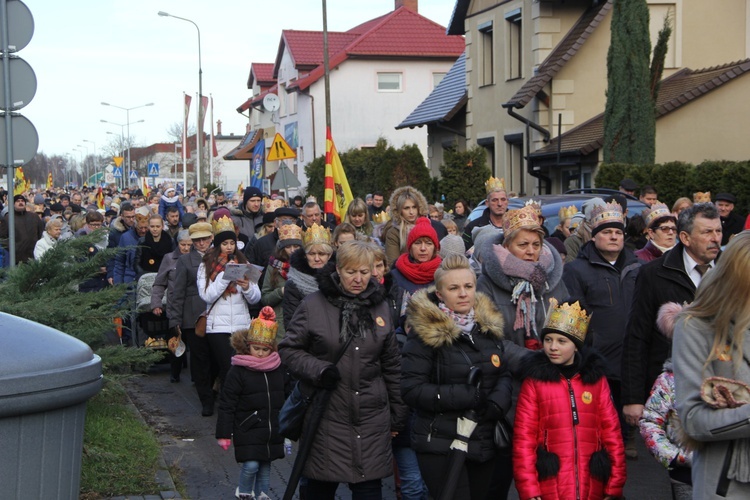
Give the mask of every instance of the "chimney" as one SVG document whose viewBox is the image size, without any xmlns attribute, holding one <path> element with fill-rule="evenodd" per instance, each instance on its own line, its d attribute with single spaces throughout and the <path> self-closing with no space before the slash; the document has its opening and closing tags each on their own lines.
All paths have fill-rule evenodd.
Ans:
<svg viewBox="0 0 750 500">
<path fill-rule="evenodd" d="M 404 7 L 418 14 L 418 0 L 395 0 L 395 10 L 399 9 L 400 7 Z"/>
<path fill-rule="evenodd" d="M 217 120 L 216 127 L 216 134 L 217 136 L 221 136 L 222 134 L 221 126 L 222 124 L 221 120 Z"/>
</svg>

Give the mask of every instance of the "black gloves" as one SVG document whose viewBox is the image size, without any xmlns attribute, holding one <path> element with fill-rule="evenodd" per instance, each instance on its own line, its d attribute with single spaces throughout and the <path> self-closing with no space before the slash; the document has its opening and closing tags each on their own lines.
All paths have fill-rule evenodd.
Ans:
<svg viewBox="0 0 750 500">
<path fill-rule="evenodd" d="M 474 395 L 474 401 L 472 409 L 479 411 L 484 410 L 487 406 L 487 399 L 485 393 L 480 388 L 476 387 Z"/>
<path fill-rule="evenodd" d="M 335 389 L 338 382 L 341 378 L 338 368 L 335 365 L 331 365 L 322 370 L 319 380 L 318 386 L 324 389 L 330 390 Z"/>
</svg>

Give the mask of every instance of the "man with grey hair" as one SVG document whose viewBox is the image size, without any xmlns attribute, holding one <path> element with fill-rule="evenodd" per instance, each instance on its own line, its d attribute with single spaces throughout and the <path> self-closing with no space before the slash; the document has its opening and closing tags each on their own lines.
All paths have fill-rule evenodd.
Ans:
<svg viewBox="0 0 750 500">
<path fill-rule="evenodd" d="M 463 235 L 464 244 L 467 251 L 474 245 L 473 234 L 474 229 L 480 228 L 489 225 L 491 225 L 497 228 L 502 228 L 503 218 L 508 208 L 509 199 L 503 182 L 493 184 L 489 182 L 495 179 L 491 178 L 487 185 L 486 209 L 480 217 L 466 224 Z"/>
<path fill-rule="evenodd" d="M 622 399 L 624 417 L 629 424 L 637 425 L 654 381 L 662 370 L 663 363 L 671 356 L 671 340 L 658 331 L 656 322 L 660 307 L 667 302 L 682 304 L 693 302 L 696 289 L 705 273 L 710 271 L 720 253 L 722 229 L 719 213 L 712 203 L 696 204 L 680 213 L 677 224 L 678 243 L 661 257 L 642 266 L 637 276 L 625 339 L 623 344 L 622 367 Z"/>
</svg>

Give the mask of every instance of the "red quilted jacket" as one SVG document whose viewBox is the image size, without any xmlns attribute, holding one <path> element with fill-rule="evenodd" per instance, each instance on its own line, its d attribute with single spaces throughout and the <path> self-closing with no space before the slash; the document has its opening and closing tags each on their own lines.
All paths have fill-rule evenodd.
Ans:
<svg viewBox="0 0 750 500">
<path fill-rule="evenodd" d="M 513 471 L 517 489 L 522 500 L 540 496 L 544 499 L 601 499 L 607 496 L 622 497 L 626 474 L 624 448 L 618 416 L 613 404 L 605 375 L 604 362 L 600 355 L 584 349 L 581 356 L 576 356 L 580 369 L 570 380 L 566 379 L 541 351 L 532 354 L 525 360 L 526 374 L 518 401 L 515 420 L 513 446 Z"/>
</svg>

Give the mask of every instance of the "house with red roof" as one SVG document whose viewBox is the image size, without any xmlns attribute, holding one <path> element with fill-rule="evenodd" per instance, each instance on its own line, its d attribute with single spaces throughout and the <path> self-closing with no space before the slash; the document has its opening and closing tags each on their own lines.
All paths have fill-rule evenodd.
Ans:
<svg viewBox="0 0 750 500">
<path fill-rule="evenodd" d="M 427 160 L 429 154 L 427 132 L 423 129 L 396 129 L 402 119 L 431 92 L 463 52 L 465 46 L 463 36 L 447 35 L 445 28 L 418 13 L 418 0 L 395 0 L 394 10 L 343 32 L 328 32 L 328 50 L 330 73 L 330 102 L 332 134 L 338 151 L 374 146 L 381 136 L 396 147 L 416 143 Z M 276 58 L 269 72 L 269 63 L 253 63 L 248 81 L 254 95 L 236 109 L 250 118 L 248 136 L 231 155 L 243 160 L 259 139 L 266 139 L 267 148 L 278 131 L 295 150 L 298 158 L 286 162 L 305 187 L 306 183 L 304 166 L 325 153 L 326 121 L 323 55 L 323 31 L 283 30 Z M 263 105 L 267 94 L 278 95 L 278 109 L 272 110 Z M 266 176 L 275 172 L 279 166 L 270 161 L 266 168 Z"/>
</svg>

